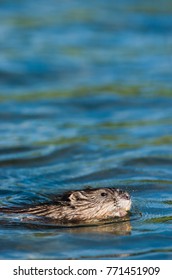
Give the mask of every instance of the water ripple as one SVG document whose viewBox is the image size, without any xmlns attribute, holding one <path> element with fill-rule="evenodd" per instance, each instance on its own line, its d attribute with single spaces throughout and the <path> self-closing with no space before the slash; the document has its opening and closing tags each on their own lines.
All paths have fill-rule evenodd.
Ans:
<svg viewBox="0 0 172 280">
<path fill-rule="evenodd" d="M 171 165 L 172 161 L 172 122 L 171 113 L 172 103 L 171 88 L 172 66 L 171 68 L 172 42 L 171 37 L 172 23 L 171 18 L 172 6 L 170 1 L 143 1 L 82 1 L 76 0 L 66 1 L 40 0 L 21 1 L 13 0 L 13 4 L 1 0 L 0 11 L 1 20 L 0 31 L 1 39 L 0 52 L 0 206 L 9 207 L 49 201 L 55 196 L 67 190 L 81 189 L 88 185 L 94 187 L 117 187 L 128 191 L 131 195 L 133 204 L 129 221 L 120 221 L 111 224 L 88 227 L 75 227 L 61 228 L 36 221 L 32 224 L 23 223 L 16 217 L 0 215 L 0 248 L 0 259 L 80 259 L 84 258 L 103 259 L 172 259 L 171 236 L 172 209 L 171 205 L 172 179 Z"/>
</svg>

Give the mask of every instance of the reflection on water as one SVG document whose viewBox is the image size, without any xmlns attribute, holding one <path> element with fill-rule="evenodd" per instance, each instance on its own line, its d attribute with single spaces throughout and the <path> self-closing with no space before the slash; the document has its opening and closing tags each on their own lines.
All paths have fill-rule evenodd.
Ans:
<svg viewBox="0 0 172 280">
<path fill-rule="evenodd" d="M 130 219 L 126 217 L 126 218 L 116 220 L 116 221 L 82 224 L 74 224 L 60 225 L 49 221 L 36 219 L 31 220 L 27 219 L 21 219 L 21 217 L 17 217 L 9 215 L 11 216 L 3 218 L 2 216 L 2 219 L 0 219 L 0 223 L 1 227 L 6 228 L 23 228 L 39 230 L 52 229 L 55 231 L 51 232 L 55 235 L 56 235 L 58 231 L 65 230 L 73 234 L 79 234 L 86 233 L 90 234 L 93 233 L 98 234 L 102 234 L 106 233 L 107 234 L 122 235 L 126 235 L 130 234 L 131 230 L 131 226 Z M 46 232 L 47 236 L 49 235 L 49 232 Z"/>
<path fill-rule="evenodd" d="M 171 116 L 172 98 L 172 69 L 171 65 L 172 45 L 171 35 L 172 25 L 171 15 L 172 5 L 170 0 L 157 0 L 155 4 L 148 1 L 102 1 L 98 0 L 82 2 L 78 0 L 64 1 L 24 1 L 14 0 L 0 3 L 0 127 L 0 207 L 8 207 L 45 202 L 51 197 L 67 190 L 80 189 L 88 184 L 94 187 L 119 187 L 129 192 L 132 196 L 133 206 L 129 220 L 96 226 L 62 228 L 46 224 L 21 222 L 16 216 L 0 215 L 0 259 L 79 259 L 83 258 L 104 259 L 172 259 L 172 205 L 171 201 L 172 185 L 172 174 L 171 170 L 172 158 L 172 120 Z"/>
</svg>

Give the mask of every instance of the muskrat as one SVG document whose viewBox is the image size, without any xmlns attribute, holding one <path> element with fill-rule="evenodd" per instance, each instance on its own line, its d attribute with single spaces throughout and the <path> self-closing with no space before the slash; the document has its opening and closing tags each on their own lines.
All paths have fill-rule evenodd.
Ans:
<svg viewBox="0 0 172 280">
<path fill-rule="evenodd" d="M 37 217 L 47 218 L 55 221 L 62 224 L 69 223 L 79 223 L 96 221 L 100 221 L 117 217 L 124 217 L 131 208 L 131 202 L 130 195 L 125 191 L 119 189 L 109 188 L 97 188 L 95 189 L 89 189 L 70 191 L 63 194 L 55 199 L 54 201 L 33 206 L 26 206 L 22 208 L 13 207 L 11 208 L 0 208 L 0 212 L 7 213 L 11 213 L 26 214 L 33 215 Z"/>
</svg>

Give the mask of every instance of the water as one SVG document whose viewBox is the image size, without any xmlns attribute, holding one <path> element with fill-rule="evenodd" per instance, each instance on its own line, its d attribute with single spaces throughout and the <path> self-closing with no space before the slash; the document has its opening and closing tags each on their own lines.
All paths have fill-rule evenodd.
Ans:
<svg viewBox="0 0 172 280">
<path fill-rule="evenodd" d="M 19 218 L 0 214 L 0 259 L 172 259 L 172 174 L 171 170 L 172 160 L 172 93 L 172 39 L 171 35 L 172 25 L 172 4 L 170 0 L 147 1 L 80 1 L 76 0 L 64 1 L 24 1 L 12 1 L 1 1 L 0 6 L 1 27 L 0 32 L 0 206 L 7 207 L 47 201 L 51 195 L 67 190 L 80 189 L 87 185 L 94 187 L 119 187 L 128 191 L 132 195 L 133 206 L 130 219 L 109 224 L 89 227 L 69 227 L 65 228 L 49 225 L 22 223 Z"/>
</svg>

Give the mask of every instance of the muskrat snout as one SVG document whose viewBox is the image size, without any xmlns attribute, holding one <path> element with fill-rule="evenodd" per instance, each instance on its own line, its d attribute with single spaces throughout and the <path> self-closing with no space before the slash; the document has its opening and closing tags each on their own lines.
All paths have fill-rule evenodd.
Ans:
<svg viewBox="0 0 172 280">
<path fill-rule="evenodd" d="M 121 196 L 123 198 L 127 200 L 130 200 L 130 196 L 127 192 L 123 192 Z"/>
<path fill-rule="evenodd" d="M 118 203 L 119 207 L 120 205 L 121 210 L 128 211 L 131 209 L 131 203 L 132 205 L 131 198 L 128 192 L 118 189 L 117 188 L 117 193 L 119 198 Z M 120 212 L 121 217 L 124 213 Z"/>
<path fill-rule="evenodd" d="M 130 200 L 131 199 L 129 193 L 125 191 L 118 189 L 117 190 L 117 191 L 119 195 L 122 199 Z"/>
</svg>

